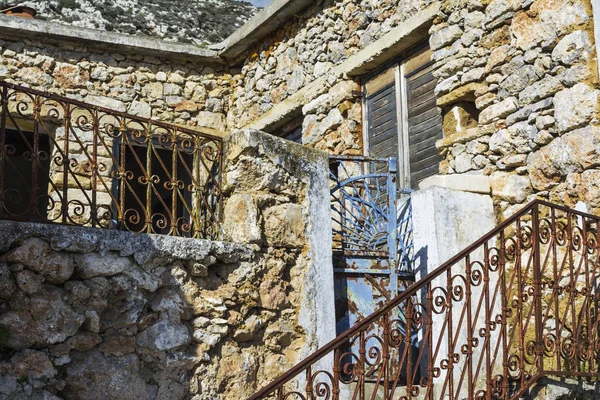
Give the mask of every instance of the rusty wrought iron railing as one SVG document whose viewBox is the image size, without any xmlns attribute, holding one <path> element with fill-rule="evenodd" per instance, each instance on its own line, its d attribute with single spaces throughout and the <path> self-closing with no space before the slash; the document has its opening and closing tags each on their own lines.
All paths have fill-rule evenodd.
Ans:
<svg viewBox="0 0 600 400">
<path fill-rule="evenodd" d="M 469 247 L 429 274 L 416 282 L 381 309 L 367 317 L 257 393 L 250 399 L 403 399 L 517 399 L 543 376 L 569 377 L 600 381 L 600 218 L 541 201 L 534 201 Z"/>
<path fill-rule="evenodd" d="M 132 115 L 0 81 L 1 100 L 0 143 L 0 219 L 4 219 L 75 225 L 198 238 L 216 239 L 219 234 L 222 203 L 222 138 L 182 127 Z"/>
</svg>

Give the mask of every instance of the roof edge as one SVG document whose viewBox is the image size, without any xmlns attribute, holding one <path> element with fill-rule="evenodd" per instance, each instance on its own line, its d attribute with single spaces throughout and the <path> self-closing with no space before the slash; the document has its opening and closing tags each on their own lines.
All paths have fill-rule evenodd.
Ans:
<svg viewBox="0 0 600 400">
<path fill-rule="evenodd" d="M 284 21 L 308 6 L 315 4 L 314 0 L 274 0 L 271 4 L 266 7 L 241 27 L 220 43 L 208 47 L 211 49 L 219 51 L 219 55 L 228 60 L 234 60 L 250 46 L 259 40 L 263 37 L 279 28 Z"/>
<path fill-rule="evenodd" d="M 71 26 L 63 24 L 31 19 L 24 20 L 20 18 L 0 15 L 0 35 L 11 37 L 17 34 L 20 38 L 48 40 L 65 41 L 75 44 L 83 44 L 95 48 L 100 48 L 110 51 L 117 52 L 125 50 L 131 52 L 154 56 L 187 60 L 209 64 L 223 64 L 223 60 L 219 56 L 219 52 L 209 49 L 204 49 L 194 45 L 124 34 Z"/>
</svg>

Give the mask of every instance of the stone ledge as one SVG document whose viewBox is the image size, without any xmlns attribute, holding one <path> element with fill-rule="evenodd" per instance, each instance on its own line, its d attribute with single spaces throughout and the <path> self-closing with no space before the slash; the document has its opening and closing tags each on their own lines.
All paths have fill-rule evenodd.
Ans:
<svg viewBox="0 0 600 400">
<path fill-rule="evenodd" d="M 419 189 L 423 190 L 432 187 L 441 187 L 459 191 L 484 194 L 491 194 L 490 178 L 488 176 L 468 174 L 454 174 L 452 175 L 435 175 L 425 179 L 419 184 Z"/>
<path fill-rule="evenodd" d="M 140 265 L 152 258 L 159 257 L 174 260 L 201 260 L 210 254 L 214 254 L 218 257 L 224 257 L 221 261 L 227 263 L 253 259 L 255 251 L 252 247 L 223 242 L 150 234 L 136 234 L 129 232 L 83 227 L 0 220 L 0 253 L 8 250 L 7 245 L 17 240 L 21 240 L 28 237 L 38 237 L 48 241 L 55 251 L 62 251 L 83 253 L 116 251 L 122 256 L 132 256 Z M 232 259 L 231 254 L 236 254 L 237 259 Z"/>
<path fill-rule="evenodd" d="M 123 51 L 153 56 L 180 59 L 210 64 L 223 64 L 217 51 L 201 48 L 193 45 L 167 41 L 163 40 L 109 32 L 65 25 L 38 20 L 25 19 L 0 15 L 0 36 L 9 39 L 19 38 L 61 42 L 70 42 L 76 45 L 85 45 L 93 48 L 116 52 Z"/>
</svg>

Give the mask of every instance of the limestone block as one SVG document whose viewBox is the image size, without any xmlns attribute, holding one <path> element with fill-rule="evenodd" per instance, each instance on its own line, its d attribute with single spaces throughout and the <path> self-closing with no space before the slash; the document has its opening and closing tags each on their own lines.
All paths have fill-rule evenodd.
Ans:
<svg viewBox="0 0 600 400">
<path fill-rule="evenodd" d="M 528 161 L 528 167 L 533 187 L 539 190 L 545 190 L 557 184 L 562 177 L 574 172 L 579 172 L 596 166 L 600 164 L 600 128 L 592 126 L 577 129 L 553 140 L 547 145 L 537 152 L 529 156 Z"/>
<path fill-rule="evenodd" d="M 11 278 L 11 272 L 7 264 L 0 263 L 0 299 L 10 299 L 15 289 L 15 284 Z"/>
<path fill-rule="evenodd" d="M 457 25 L 451 25 L 434 32 L 430 37 L 430 45 L 432 50 L 437 50 L 450 44 L 460 37 L 463 33 L 462 29 Z"/>
<path fill-rule="evenodd" d="M 147 103 L 142 101 L 133 101 L 130 105 L 127 113 L 144 118 L 150 118 L 152 114 L 152 110 L 151 106 Z"/>
<path fill-rule="evenodd" d="M 523 203 L 533 191 L 530 180 L 527 176 L 518 175 L 513 173 L 497 172 L 490 177 L 491 188 L 493 197 L 508 201 L 513 204 L 518 203 Z"/>
<path fill-rule="evenodd" d="M 48 243 L 38 238 L 29 238 L 24 241 L 22 245 L 8 254 L 6 258 L 9 263 L 21 263 L 29 269 L 44 276 L 49 283 L 60 284 L 69 279 L 73 273 L 74 269 L 73 259 L 70 255 L 66 254 L 52 252 Z"/>
<path fill-rule="evenodd" d="M 486 194 L 490 194 L 490 186 L 489 177 L 483 175 L 465 174 L 453 174 L 451 175 L 435 175 L 425 179 L 419 183 L 419 189 L 423 190 L 432 187 L 441 187 L 459 191 Z"/>
<path fill-rule="evenodd" d="M 591 120 L 598 106 L 598 98 L 600 93 L 597 89 L 593 89 L 584 83 L 579 83 L 571 88 L 563 90 L 557 93 L 554 98 L 555 112 L 555 118 L 559 131 L 564 132 L 584 125 Z"/>
<path fill-rule="evenodd" d="M 485 109 L 481 112 L 479 116 L 479 120 L 480 124 L 486 124 L 492 121 L 497 118 L 502 118 L 507 116 L 517 110 L 518 106 L 517 98 L 511 97 L 506 99 L 499 103 L 494 104 Z"/>
<path fill-rule="evenodd" d="M 222 114 L 218 113 L 214 113 L 207 111 L 200 111 L 197 116 L 197 123 L 198 127 L 204 127 L 222 131 L 223 132 L 227 130 L 227 124 L 226 117 Z"/>
<path fill-rule="evenodd" d="M 281 247 L 302 247 L 304 244 L 304 223 L 302 213 L 302 206 L 295 204 L 281 204 L 267 209 L 263 212 L 265 235 L 267 242 L 270 246 Z"/>
<path fill-rule="evenodd" d="M 84 321 L 84 316 L 76 312 L 67 304 L 63 301 L 61 291 L 53 289 L 36 294 L 31 297 L 27 308 L 9 311 L 0 315 L 0 325 L 4 326 L 11 333 L 4 345 L 14 349 L 24 349 L 32 346 L 41 347 L 63 342 L 76 333 Z"/>
<path fill-rule="evenodd" d="M 150 397 L 151 389 L 144 381 L 139 373 L 140 367 L 140 362 L 137 356 L 133 354 L 117 357 L 106 357 L 98 351 L 73 354 L 71 363 L 67 364 L 65 372 L 65 388 L 61 393 L 66 397 L 72 398 L 89 399 L 97 398 L 98 393 L 102 393 L 106 398 L 137 399 L 144 399 Z"/>
<path fill-rule="evenodd" d="M 236 243 L 246 244 L 253 243 L 259 243 L 262 241 L 261 218 L 257 204 L 253 197 L 247 194 L 233 194 L 227 201 L 225 207 L 223 229 L 226 236 Z"/>
<path fill-rule="evenodd" d="M 523 89 L 523 90 L 519 95 L 519 101 L 523 104 L 529 104 L 539 100 L 544 99 L 553 95 L 563 89 L 561 82 L 556 78 L 552 76 L 547 76 L 541 80 Z"/>
<path fill-rule="evenodd" d="M 109 97 L 93 95 L 88 95 L 85 100 L 89 103 L 98 106 L 121 112 L 125 112 L 127 108 L 124 102 Z"/>
<path fill-rule="evenodd" d="M 561 39 L 552 52 L 552 59 L 567 65 L 571 65 L 577 62 L 586 62 L 593 48 L 587 32 L 579 30 L 567 35 Z"/>
<path fill-rule="evenodd" d="M 191 342 L 191 337 L 187 327 L 181 324 L 174 324 L 168 318 L 161 320 L 140 333 L 137 337 L 137 344 L 140 346 L 149 348 L 160 351 L 169 350 L 184 346 Z"/>
<path fill-rule="evenodd" d="M 91 253 L 85 254 L 76 254 L 74 257 L 77 273 L 83 278 L 90 279 L 88 278 L 111 276 L 119 274 L 133 267 L 132 261 L 126 257 L 122 257 L 116 253 L 110 252 L 106 254 Z"/>
<path fill-rule="evenodd" d="M 519 153 L 526 153 L 530 151 L 529 141 L 534 139 L 538 131 L 537 127 L 528 123 L 527 121 L 522 121 L 510 126 L 506 129 L 502 129 L 492 135 L 489 142 L 489 147 L 491 151 L 505 155 L 516 152 Z"/>
</svg>

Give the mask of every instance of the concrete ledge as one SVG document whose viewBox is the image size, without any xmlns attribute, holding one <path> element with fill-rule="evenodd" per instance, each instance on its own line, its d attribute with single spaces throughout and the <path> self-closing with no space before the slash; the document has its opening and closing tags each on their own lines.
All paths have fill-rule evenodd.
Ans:
<svg viewBox="0 0 600 400">
<path fill-rule="evenodd" d="M 427 37 L 429 29 L 439 9 L 439 3 L 434 3 L 419 12 L 358 53 L 352 56 L 323 76 L 315 80 L 284 101 L 278 104 L 261 116 L 243 127 L 253 129 L 271 131 L 280 127 L 300 115 L 302 106 L 308 103 L 329 90 L 330 86 L 328 82 L 332 82 L 342 77 L 359 76 L 378 68 L 384 63 L 400 55 L 414 45 Z"/>
<path fill-rule="evenodd" d="M 224 64 L 216 51 L 202 48 L 192 45 L 173 42 L 157 39 L 95 30 L 44 21 L 18 18 L 0 15 L 0 37 L 13 40 L 19 38 L 59 42 L 68 42 L 78 45 L 85 45 L 91 48 L 100 49 L 107 51 L 136 53 L 159 57 L 164 57 L 187 60 L 207 64 Z"/>
<path fill-rule="evenodd" d="M 484 194 L 491 194 L 490 178 L 488 176 L 467 174 L 455 174 L 453 175 L 435 175 L 425 179 L 418 185 L 421 190 L 433 187 L 441 187 L 459 191 Z"/>
</svg>

